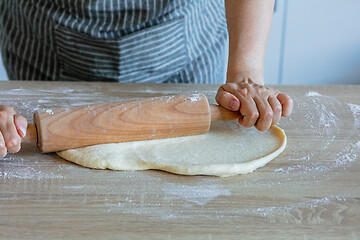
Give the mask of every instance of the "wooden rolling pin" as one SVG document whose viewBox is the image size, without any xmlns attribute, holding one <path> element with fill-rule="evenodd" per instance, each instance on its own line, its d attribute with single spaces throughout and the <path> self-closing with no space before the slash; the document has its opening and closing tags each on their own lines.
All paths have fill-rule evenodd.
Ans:
<svg viewBox="0 0 360 240">
<path fill-rule="evenodd" d="M 34 125 L 29 125 L 24 142 L 36 143 L 41 152 L 52 152 L 99 144 L 124 142 L 176 137 L 194 135 L 204 134 L 208 132 L 210 128 L 211 122 L 222 120 L 232 120 L 240 118 L 240 113 L 229 111 L 222 107 L 217 105 L 209 105 L 208 101 L 205 95 L 201 94 L 190 94 L 186 95 L 167 96 L 127 101 L 79 106 L 42 111 L 36 111 L 34 114 Z"/>
</svg>

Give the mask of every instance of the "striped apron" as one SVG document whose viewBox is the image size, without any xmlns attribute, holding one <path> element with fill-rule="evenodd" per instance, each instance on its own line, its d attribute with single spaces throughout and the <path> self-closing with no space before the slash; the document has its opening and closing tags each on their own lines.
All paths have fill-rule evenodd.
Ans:
<svg viewBox="0 0 360 240">
<path fill-rule="evenodd" d="M 225 79 L 225 61 L 227 37 L 226 19 L 223 0 L 0 0 L 0 40 L 1 52 L 8 75 L 10 79 L 34 80 L 112 81 L 120 82 L 187 83 L 223 83 Z"/>
</svg>

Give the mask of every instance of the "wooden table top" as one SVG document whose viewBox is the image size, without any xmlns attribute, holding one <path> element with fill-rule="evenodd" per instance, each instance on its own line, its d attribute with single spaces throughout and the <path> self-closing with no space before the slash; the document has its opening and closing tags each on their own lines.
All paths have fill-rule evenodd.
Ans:
<svg viewBox="0 0 360 240">
<path fill-rule="evenodd" d="M 286 131 L 288 138 L 287 148 L 281 155 L 264 167 L 250 174 L 226 178 L 199 176 L 181 176 L 159 171 L 128 172 L 104 170 L 91 170 L 68 162 L 53 154 L 40 154 L 33 145 L 25 145 L 19 154 L 11 154 L 0 160 L 0 239 L 72 239 L 76 238 L 137 239 L 350 239 L 360 239 L 360 86 L 275 86 L 293 97 L 295 104 L 294 113 L 290 118 L 282 119 L 279 126 Z M 33 110 L 127 99 L 192 92 L 204 92 L 212 103 L 218 86 L 214 85 L 145 85 L 101 83 L 35 82 L 1 82 L 0 104 L 13 106 L 31 122 Z"/>
</svg>

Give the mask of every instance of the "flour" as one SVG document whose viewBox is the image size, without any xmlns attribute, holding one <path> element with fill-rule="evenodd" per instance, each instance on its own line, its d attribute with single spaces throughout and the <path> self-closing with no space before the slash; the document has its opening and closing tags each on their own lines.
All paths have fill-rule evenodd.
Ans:
<svg viewBox="0 0 360 240">
<path fill-rule="evenodd" d="M 314 153 L 310 153 L 312 152 L 308 153 L 305 153 L 305 155 L 297 158 L 290 157 L 288 160 L 291 161 L 310 161 L 311 159 L 314 155 Z"/>
<path fill-rule="evenodd" d="M 334 136 L 339 130 L 338 124 L 339 120 L 339 119 L 332 110 L 329 109 L 325 104 L 323 100 L 317 99 L 312 99 L 312 103 L 316 108 L 316 112 L 314 113 L 309 113 L 304 117 L 311 123 L 310 127 L 313 128 L 316 133 L 321 136 Z"/>
<path fill-rule="evenodd" d="M 173 183 L 168 183 L 164 184 L 163 191 L 167 193 L 167 200 L 176 199 L 182 199 L 188 202 L 195 203 L 198 205 L 203 206 L 209 202 L 217 197 L 222 196 L 231 196 L 231 192 L 220 185 L 216 184 L 211 184 L 211 181 L 202 180 L 199 184 L 194 186 L 190 186 Z"/>
<path fill-rule="evenodd" d="M 42 165 L 42 163 L 37 161 L 32 158 L 25 157 L 23 153 L 21 152 L 15 154 L 9 154 L 5 157 L 0 159 L 0 179 L 10 180 L 14 179 L 21 180 L 28 180 L 41 181 L 51 179 L 62 179 L 65 177 L 60 174 L 61 170 L 60 168 L 56 168 L 50 169 Z M 26 148 L 29 146 L 25 146 Z"/>
<path fill-rule="evenodd" d="M 48 114 L 53 115 L 54 113 L 52 109 L 47 109 L 44 111 Z"/>
<path fill-rule="evenodd" d="M 29 123 L 33 123 L 33 113 L 37 110 L 45 111 L 49 114 L 52 114 L 52 108 L 65 108 L 71 106 L 86 105 L 98 103 L 128 100 L 128 98 L 121 98 L 117 96 L 109 96 L 105 98 L 101 93 L 95 89 L 76 89 L 64 87 L 56 87 L 50 90 L 46 89 L 35 89 L 31 90 L 20 88 L 6 90 L 2 90 L 0 93 L 2 105 L 8 105 L 14 107 L 17 113 L 23 115 L 27 119 Z M 27 96 L 27 102 L 22 101 L 22 96 Z M 53 94 L 52 98 L 47 94 Z"/>
<path fill-rule="evenodd" d="M 281 206 L 272 206 L 256 208 L 242 209 L 239 211 L 243 214 L 258 215 L 266 219 L 267 221 L 276 223 L 282 222 L 287 223 L 291 222 L 300 224 L 301 223 L 323 224 L 327 223 L 328 224 L 341 221 L 341 218 L 334 218 L 330 220 L 321 217 L 321 214 L 317 214 L 315 213 L 327 212 L 327 209 L 338 209 L 345 202 L 350 200 L 343 197 L 335 195 L 332 196 L 295 203 L 290 204 Z M 304 209 L 308 209 L 309 214 L 307 217 L 307 213 L 302 211 Z M 297 213 L 303 213 L 300 215 Z"/>
<path fill-rule="evenodd" d="M 3 165 L 0 160 L 0 178 L 7 179 L 14 179 L 12 178 L 21 179 L 28 179 L 40 181 L 40 180 L 49 179 L 57 179 L 64 178 L 64 177 L 55 173 L 46 171 L 42 171 L 37 168 L 29 166 L 24 163 L 20 163 L 17 161 L 4 163 Z"/>
<path fill-rule="evenodd" d="M 283 206 L 275 206 L 258 208 L 253 210 L 253 213 L 258 214 L 262 216 L 266 216 L 272 214 L 276 212 L 286 211 L 288 212 L 296 208 L 313 208 L 320 207 L 324 205 L 328 205 L 331 201 L 329 197 L 324 197 L 324 198 L 301 202 L 287 205 Z M 334 198 L 332 196 L 332 199 L 338 199 L 338 197 Z"/>
<path fill-rule="evenodd" d="M 354 144 L 351 144 L 342 151 L 338 152 L 335 157 L 331 156 L 333 157 L 331 161 L 319 162 L 302 163 L 274 169 L 273 172 L 276 173 L 285 173 L 287 174 L 294 173 L 294 171 L 299 171 L 300 174 L 309 173 L 323 173 L 335 170 L 339 168 L 346 169 L 350 168 L 352 163 L 356 160 L 360 153 L 360 141 Z M 311 160 L 307 157 L 303 158 L 295 159 L 298 161 L 307 161 Z"/>
<path fill-rule="evenodd" d="M 353 144 L 349 144 L 349 146 L 344 149 L 344 151 L 339 152 L 336 157 L 332 166 L 330 167 L 335 168 L 337 168 L 342 167 L 347 168 L 351 166 L 350 163 L 355 162 L 360 152 L 360 141 L 357 142 Z"/>
<path fill-rule="evenodd" d="M 150 185 L 154 185 L 161 186 L 161 188 L 164 193 L 165 200 L 172 202 L 172 201 L 181 200 L 185 201 L 189 203 L 194 203 L 198 205 L 203 206 L 209 202 L 220 196 L 231 196 L 231 192 L 227 189 L 222 186 L 219 179 L 202 179 L 196 182 L 192 185 L 178 183 L 168 182 L 163 180 L 159 178 L 148 176 L 141 174 L 141 176 L 137 173 L 135 173 L 138 177 L 137 181 L 143 181 Z"/>
<path fill-rule="evenodd" d="M 167 96 L 166 99 L 165 103 L 166 101 L 167 103 L 171 101 L 172 99 L 173 101 L 174 96 Z"/>
<path fill-rule="evenodd" d="M 65 87 L 60 87 L 60 88 L 44 89 L 39 89 L 38 91 L 46 93 L 57 93 L 66 94 L 73 93 L 77 90 L 67 88 Z"/>
<path fill-rule="evenodd" d="M 319 137 L 315 144 L 318 151 L 312 152 L 307 152 L 307 149 L 313 148 L 314 142 L 300 142 L 293 146 L 289 145 L 292 149 L 292 155 L 284 166 L 273 169 L 273 174 L 284 174 L 298 177 L 299 179 L 313 181 L 323 181 L 332 175 L 324 175 L 340 169 L 345 171 L 352 166 L 360 154 L 359 142 L 351 140 L 355 135 L 357 139 L 359 135 L 360 117 L 360 106 L 353 104 L 345 104 L 332 97 L 324 95 L 314 91 L 307 91 L 305 100 L 301 101 L 295 98 L 295 109 L 305 113 L 305 126 L 304 130 L 311 129 L 313 136 Z M 348 139 L 348 146 L 344 149 L 339 148 L 336 142 L 341 140 L 344 136 Z M 343 117 L 350 116 L 354 117 L 354 125 L 345 125 L 343 121 Z M 309 112 L 306 110 L 315 107 L 316 111 Z M 338 134 L 342 134 L 341 138 Z"/>
<path fill-rule="evenodd" d="M 186 181 L 182 176 L 172 175 L 173 182 L 168 181 L 159 177 L 149 176 L 142 172 L 125 172 L 121 175 L 125 177 L 130 186 L 136 186 L 137 191 L 130 191 L 126 193 L 126 196 L 119 200 L 107 198 L 103 205 L 106 211 L 119 211 L 123 213 L 142 215 L 165 220 L 180 218 L 185 218 L 192 217 L 194 207 L 198 207 L 202 208 L 221 197 L 226 199 L 226 197 L 231 196 L 231 191 L 221 184 L 221 180 L 208 177 L 195 179 L 190 183 L 181 183 Z M 182 203 L 180 209 L 174 207 L 174 203 Z"/>
<path fill-rule="evenodd" d="M 200 94 L 194 94 L 186 99 L 190 100 L 192 102 L 200 101 L 201 99 L 201 98 Z"/>
<path fill-rule="evenodd" d="M 350 109 L 353 115 L 354 119 L 354 124 L 355 128 L 360 128 L 360 105 L 352 104 L 349 103 L 348 106 Z"/>
<path fill-rule="evenodd" d="M 48 103 L 52 103 L 52 101 L 50 100 L 43 99 L 39 99 L 38 102 L 40 104 Z"/>
<path fill-rule="evenodd" d="M 314 134 L 318 135 L 320 137 L 319 141 L 322 143 L 320 147 L 325 150 L 336 140 L 336 136 L 342 131 L 342 122 L 340 118 L 342 114 L 343 107 L 341 102 L 331 97 L 323 95 L 313 91 L 309 91 L 304 95 L 308 97 L 308 100 L 302 102 L 298 102 L 298 108 L 303 109 L 305 113 L 304 117 L 309 128 L 313 129 Z M 313 112 L 309 112 L 306 110 L 313 108 L 317 109 Z M 336 114 L 338 112 L 339 116 Z"/>
<path fill-rule="evenodd" d="M 20 88 L 16 88 L 18 89 L 3 90 L 0 92 L 0 96 L 2 97 L 8 95 L 12 96 L 10 97 L 25 96 L 35 96 L 42 95 L 42 93 L 36 90 L 31 90 Z"/>
<path fill-rule="evenodd" d="M 340 208 L 344 204 L 352 200 L 337 194 L 318 198 L 298 200 L 300 202 L 288 203 L 278 206 L 275 197 L 272 202 L 254 203 L 255 206 L 251 208 L 242 207 L 241 203 L 230 208 L 224 207 L 219 208 L 211 204 L 212 201 L 216 201 L 220 196 L 226 203 L 226 197 L 231 195 L 231 191 L 224 186 L 217 179 L 207 178 L 199 178 L 199 180 L 195 180 L 190 184 L 182 184 L 182 178 L 178 176 L 173 176 L 171 182 L 157 177 L 149 176 L 141 172 L 132 172 L 126 174 L 130 185 L 136 186 L 137 191 L 129 191 L 125 197 L 116 201 L 116 199 L 106 198 L 102 205 L 105 212 L 120 212 L 123 214 L 130 214 L 147 216 L 152 219 L 159 219 L 169 221 L 173 219 L 186 219 L 203 217 L 205 219 L 210 217 L 215 218 L 228 218 L 260 217 L 269 222 L 287 222 L 318 223 L 327 219 L 326 221 L 337 222 L 338 218 L 324 218 L 316 213 Z M 277 186 L 281 188 L 284 183 L 279 182 Z M 245 182 L 240 181 L 238 185 L 242 186 Z M 243 194 L 249 194 L 245 190 Z M 238 200 L 241 201 L 240 195 Z"/>
<path fill-rule="evenodd" d="M 321 94 L 315 91 L 308 91 L 305 96 L 310 97 L 319 96 L 323 96 Z"/>
<path fill-rule="evenodd" d="M 275 173 L 285 173 L 290 174 L 288 173 L 293 173 L 293 171 L 298 170 L 302 173 L 307 173 L 311 172 L 318 173 L 323 173 L 329 171 L 330 169 L 329 167 L 319 164 L 310 163 L 308 164 L 298 164 L 285 167 L 281 168 L 277 168 L 272 171 Z"/>
</svg>

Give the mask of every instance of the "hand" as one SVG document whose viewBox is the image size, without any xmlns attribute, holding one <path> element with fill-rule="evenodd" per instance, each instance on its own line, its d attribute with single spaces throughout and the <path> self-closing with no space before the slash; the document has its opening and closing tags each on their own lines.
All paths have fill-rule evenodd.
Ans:
<svg viewBox="0 0 360 240">
<path fill-rule="evenodd" d="M 247 128 L 255 126 L 260 131 L 266 131 L 273 125 L 277 124 L 282 116 L 285 117 L 290 116 L 293 108 L 293 101 L 288 95 L 280 92 L 278 90 L 266 87 L 261 84 L 256 83 L 250 79 L 245 79 L 236 83 L 226 83 L 219 88 L 216 98 L 217 103 L 229 110 L 234 111 L 239 111 L 243 115 L 238 121 L 241 125 Z"/>
<path fill-rule="evenodd" d="M 6 156 L 7 152 L 11 153 L 15 153 L 19 151 L 21 147 L 21 137 L 25 137 L 26 133 L 27 125 L 27 120 L 22 115 L 17 115 L 15 111 L 12 107 L 0 105 L 0 159 Z"/>
</svg>

